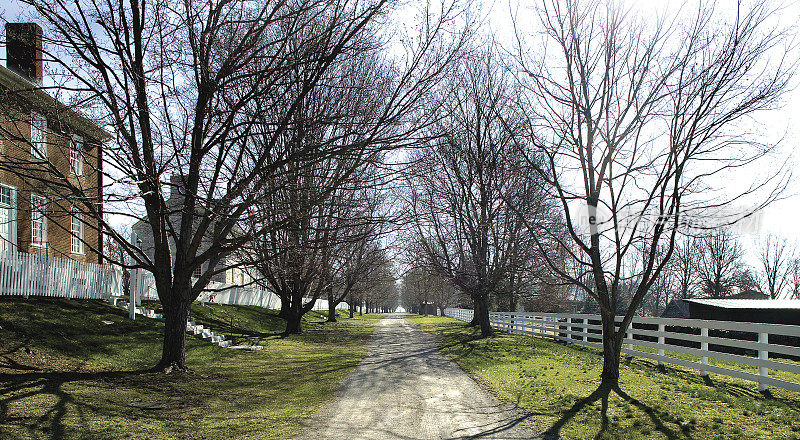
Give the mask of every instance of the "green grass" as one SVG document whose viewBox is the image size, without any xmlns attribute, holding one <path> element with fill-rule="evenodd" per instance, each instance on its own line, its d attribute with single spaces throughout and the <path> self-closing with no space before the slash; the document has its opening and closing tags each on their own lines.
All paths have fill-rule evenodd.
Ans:
<svg viewBox="0 0 800 440">
<path fill-rule="evenodd" d="M 408 317 L 409 321 L 418 323 L 423 330 L 437 334 L 441 350 L 483 384 L 503 399 L 514 403 L 529 413 L 536 429 L 568 439 L 604 438 L 615 439 L 800 439 L 800 393 L 772 389 L 770 397 L 759 394 L 754 383 L 712 374 L 710 381 L 706 381 L 694 370 L 668 367 L 662 371 L 652 362 L 644 359 L 623 357 L 620 385 L 624 395 L 596 393 L 603 361 L 598 350 L 559 343 L 529 336 L 500 333 L 494 338 L 478 339 L 477 330 L 450 318 Z"/>
<path fill-rule="evenodd" d="M 0 440 L 25 439 L 287 439 L 299 432 L 301 422 L 332 396 L 341 381 L 366 354 L 365 343 L 370 339 L 372 315 L 331 325 L 323 324 L 318 313 L 309 315 L 304 324 L 307 333 L 282 338 L 276 333 L 282 330 L 282 324 L 273 311 L 255 308 L 222 306 L 194 307 L 192 313 L 201 322 L 228 319 L 229 330 L 239 332 L 240 337 L 266 346 L 262 352 L 249 352 L 224 349 L 187 335 L 186 361 L 192 372 L 168 375 L 143 371 L 156 363 L 160 355 L 162 322 L 138 317 L 135 322 L 128 319 L 124 310 L 111 307 L 99 301 L 2 298 L 0 305 Z M 131 406 L 131 402 L 156 403 L 165 409 L 143 409 Z"/>
<path fill-rule="evenodd" d="M 218 332 L 233 340 L 234 344 L 263 345 L 276 340 L 293 340 L 299 338 L 304 341 L 325 342 L 339 341 L 346 344 L 352 337 L 368 338 L 372 330 L 372 325 L 386 315 L 371 314 L 349 318 L 347 312 L 340 312 L 336 323 L 325 323 L 327 311 L 311 311 L 304 315 L 303 328 L 305 333 L 299 337 L 295 335 L 284 337 L 285 321 L 277 317 L 275 311 L 255 306 L 234 306 L 213 304 L 203 305 L 195 303 L 191 306 L 189 319 L 210 329 Z M 161 313 L 160 303 L 153 301 L 145 301 L 144 306 Z"/>
</svg>

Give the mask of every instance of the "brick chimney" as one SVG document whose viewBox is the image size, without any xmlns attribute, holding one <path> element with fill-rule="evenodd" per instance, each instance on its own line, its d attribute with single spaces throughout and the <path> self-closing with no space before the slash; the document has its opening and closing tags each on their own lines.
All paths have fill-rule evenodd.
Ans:
<svg viewBox="0 0 800 440">
<path fill-rule="evenodd" d="M 42 29 L 37 23 L 5 23 L 6 43 L 7 67 L 22 76 L 38 84 L 42 84 L 43 79 L 42 42 Z"/>
</svg>

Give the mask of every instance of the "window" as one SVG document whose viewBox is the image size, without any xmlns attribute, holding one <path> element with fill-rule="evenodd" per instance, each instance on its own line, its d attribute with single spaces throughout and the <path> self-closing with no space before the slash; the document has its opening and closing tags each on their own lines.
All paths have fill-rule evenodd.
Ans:
<svg viewBox="0 0 800 440">
<path fill-rule="evenodd" d="M 84 149 L 84 141 L 82 137 L 76 135 L 71 137 L 70 154 L 70 169 L 73 175 L 82 177 L 84 169 L 83 151 Z"/>
<path fill-rule="evenodd" d="M 14 189 L 10 187 L 4 185 L 0 185 L 0 205 L 7 207 L 13 207 L 13 195 Z"/>
<path fill-rule="evenodd" d="M 84 229 L 83 214 L 77 210 L 74 206 L 71 210 L 71 252 L 74 254 L 84 254 Z"/>
<path fill-rule="evenodd" d="M 31 245 L 37 247 L 44 247 L 47 243 L 47 220 L 46 216 L 47 200 L 46 198 L 36 194 L 31 194 L 31 223 L 32 227 L 31 236 Z"/>
<path fill-rule="evenodd" d="M 202 274 L 202 265 L 198 265 L 193 271 L 193 272 L 192 276 L 195 278 L 199 278 Z"/>
<path fill-rule="evenodd" d="M 15 202 L 15 188 L 8 186 L 0 185 L 0 253 L 6 253 L 15 250 L 16 240 L 16 230 L 15 221 L 16 217 Z"/>
<path fill-rule="evenodd" d="M 36 113 L 32 113 L 31 132 L 31 154 L 33 158 L 44 160 L 47 156 L 47 120 L 40 114 Z"/>
</svg>

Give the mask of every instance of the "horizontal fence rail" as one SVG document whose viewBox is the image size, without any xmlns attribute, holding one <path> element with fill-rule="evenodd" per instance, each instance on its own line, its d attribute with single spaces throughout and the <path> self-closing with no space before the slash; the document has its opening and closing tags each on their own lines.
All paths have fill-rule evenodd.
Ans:
<svg viewBox="0 0 800 440">
<path fill-rule="evenodd" d="M 0 256 L 0 295 L 43 296 L 78 299 L 103 299 L 121 295 L 122 287 L 122 270 L 118 267 L 43 256 L 19 252 L 8 252 Z"/>
<path fill-rule="evenodd" d="M 769 371 L 780 371 L 800 375 L 800 364 L 780 361 L 775 358 L 800 360 L 800 326 L 791 325 L 671 318 L 645 317 L 634 317 L 623 343 L 622 353 L 654 360 L 660 364 L 667 363 L 699 370 L 703 376 L 713 373 L 755 382 L 763 392 L 770 386 L 800 392 L 800 380 L 787 380 L 770 376 Z M 489 317 L 492 327 L 513 333 L 547 338 L 602 349 L 601 315 L 521 312 L 492 312 Z M 447 316 L 465 321 L 472 320 L 473 310 L 448 308 L 443 312 Z M 757 373 L 710 364 L 709 358 L 757 369 Z M 675 357 L 679 353 L 695 359 Z M 617 318 L 618 326 L 623 317 Z"/>
<path fill-rule="evenodd" d="M 241 286 L 216 282 L 209 282 L 206 290 L 198 297 L 197 302 L 212 304 L 256 306 L 266 308 L 275 309 L 280 308 L 281 302 L 279 297 L 271 291 L 255 286 Z M 141 299 L 158 300 L 153 274 L 141 269 L 131 270 L 130 283 L 131 294 L 135 297 L 137 302 Z M 324 299 L 317 299 L 312 310 L 321 311 L 328 311 L 328 301 Z M 349 305 L 343 302 L 337 305 L 336 310 L 347 310 Z"/>
</svg>

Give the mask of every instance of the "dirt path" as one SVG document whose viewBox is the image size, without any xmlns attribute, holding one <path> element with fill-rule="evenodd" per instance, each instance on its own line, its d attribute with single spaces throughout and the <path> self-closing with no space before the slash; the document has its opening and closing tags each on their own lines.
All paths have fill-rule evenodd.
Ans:
<svg viewBox="0 0 800 440">
<path fill-rule="evenodd" d="M 335 400 L 322 407 L 304 426 L 304 432 L 297 438 L 302 440 L 321 439 L 329 440 L 344 439 L 382 440 L 387 439 L 530 439 L 538 437 L 519 425 L 525 419 L 510 409 L 506 409 L 492 396 L 481 388 L 455 364 L 440 353 L 431 337 L 412 327 L 400 316 L 391 316 L 379 322 L 369 348 L 369 354 L 344 382 Z"/>
</svg>

